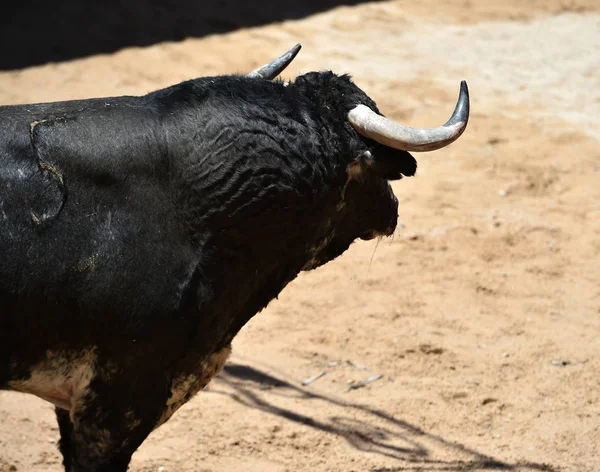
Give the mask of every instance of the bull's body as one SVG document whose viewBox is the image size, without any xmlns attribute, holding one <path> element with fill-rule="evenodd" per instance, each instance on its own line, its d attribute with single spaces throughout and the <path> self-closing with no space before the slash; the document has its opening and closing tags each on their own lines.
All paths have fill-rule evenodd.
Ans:
<svg viewBox="0 0 600 472">
<path fill-rule="evenodd" d="M 176 103 L 167 91 L 144 97 L 109 98 L 52 104 L 0 108 L 0 202 L 2 214 L 0 281 L 4 348 L 22 351 L 16 358 L 36 360 L 47 350 L 63 346 L 78 348 L 93 346 L 123 356 L 124 350 L 157 355 L 168 364 L 181 357 L 190 338 L 201 336 L 200 355 L 210 354 L 216 346 L 223 347 L 232 337 L 228 326 L 238 318 L 240 326 L 282 289 L 301 268 L 301 258 L 283 270 L 278 259 L 287 248 L 281 247 L 278 231 L 288 223 L 312 220 L 297 204 L 282 211 L 280 198 L 295 199 L 297 189 L 284 187 L 286 168 L 265 147 L 276 148 L 276 141 L 244 138 L 244 132 L 257 133 L 262 126 L 266 136 L 281 134 L 281 122 L 265 123 L 253 115 L 253 106 L 243 110 L 238 99 L 214 80 L 196 81 L 193 88 L 209 91 L 201 106 Z M 251 185 L 265 193 L 271 184 L 272 195 L 265 195 L 254 212 L 250 201 L 232 201 Z M 280 84 L 242 79 L 245 89 L 284 89 Z M 295 165 L 310 167 L 306 151 Z M 258 298 L 255 291 L 268 279 L 268 289 Z M 295 177 L 311 193 L 309 177 L 305 183 Z M 233 214 L 245 203 L 245 214 Z M 248 156 L 243 160 L 229 158 L 237 154 Z M 251 175 L 264 168 L 265 175 Z M 7 383 L 4 370 L 0 382 Z M 152 344 L 158 334 L 161 343 Z M 231 78 L 221 80 L 231 85 Z"/>
<path fill-rule="evenodd" d="M 289 84 L 237 76 L 196 79 L 140 97 L 123 97 L 0 107 L 0 387 L 36 394 L 55 403 L 61 436 L 60 446 L 67 471 L 123 471 L 145 437 L 199 390 L 223 367 L 235 333 L 303 270 L 312 269 L 342 254 L 357 237 L 368 239 L 393 232 L 397 219 L 397 202 L 387 181 L 415 173 L 415 161 L 408 153 L 387 148 L 359 135 L 347 122 L 346 115 L 358 103 L 377 111 L 374 103 L 347 78 L 328 73 L 310 73 Z"/>
<path fill-rule="evenodd" d="M 336 205 L 340 204 L 348 151 L 357 156 L 366 149 L 359 138 L 338 140 L 333 125 L 297 87 L 241 77 L 219 77 L 194 80 L 144 96 L 98 99 L 0 108 L 0 356 L 0 386 L 36 394 L 56 404 L 67 468 L 75 470 L 116 470 L 126 466 L 131 454 L 148 433 L 212 378 L 222 367 L 236 332 L 304 268 L 311 268 L 342 253 L 358 234 L 347 234 L 331 248 L 324 248 L 333 236 Z M 340 119 L 343 133 L 354 134 Z"/>
</svg>

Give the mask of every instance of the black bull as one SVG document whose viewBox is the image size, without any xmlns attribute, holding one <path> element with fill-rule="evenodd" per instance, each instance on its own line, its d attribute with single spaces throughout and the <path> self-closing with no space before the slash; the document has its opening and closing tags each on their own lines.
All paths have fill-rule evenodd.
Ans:
<svg viewBox="0 0 600 472">
<path fill-rule="evenodd" d="M 0 388 L 32 393 L 55 404 L 65 468 L 70 471 L 125 471 L 132 455 L 145 438 L 214 377 L 225 364 L 233 337 L 250 318 L 265 307 L 300 271 L 313 269 L 342 254 L 354 240 L 392 234 L 397 223 L 397 201 L 387 181 L 415 174 L 416 162 L 406 150 L 430 150 L 433 144 L 394 142 L 349 118 L 359 104 L 378 114 L 377 105 L 346 77 L 327 72 L 304 74 L 288 85 L 260 74 L 198 78 L 139 97 L 122 97 L 0 107 Z M 465 86 L 457 110 L 447 126 L 466 125 L 468 99 Z M 438 148 L 452 140 L 439 140 Z"/>
</svg>

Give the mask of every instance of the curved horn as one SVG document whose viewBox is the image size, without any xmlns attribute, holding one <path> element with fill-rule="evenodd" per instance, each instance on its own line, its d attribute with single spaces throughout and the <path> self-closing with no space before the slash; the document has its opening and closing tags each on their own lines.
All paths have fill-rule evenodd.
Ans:
<svg viewBox="0 0 600 472">
<path fill-rule="evenodd" d="M 364 105 L 358 105 L 348 113 L 348 121 L 361 135 L 371 138 L 379 143 L 396 149 L 410 151 L 432 151 L 445 147 L 460 137 L 466 128 L 468 121 L 470 108 L 467 82 L 461 81 L 460 93 L 456 107 L 450 119 L 442 126 L 436 128 L 424 129 L 413 128 L 401 125 L 376 113 Z"/>
<path fill-rule="evenodd" d="M 296 44 L 294 47 L 270 63 L 262 66 L 247 74 L 247 77 L 271 80 L 277 76 L 289 65 L 301 49 L 301 44 Z"/>
</svg>

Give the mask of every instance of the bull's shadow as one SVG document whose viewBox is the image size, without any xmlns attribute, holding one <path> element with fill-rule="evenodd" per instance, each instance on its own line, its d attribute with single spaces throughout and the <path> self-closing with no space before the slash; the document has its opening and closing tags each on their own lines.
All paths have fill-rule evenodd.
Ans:
<svg viewBox="0 0 600 472">
<path fill-rule="evenodd" d="M 341 5 L 355 5 L 369 0 L 297 0 L 293 1 L 263 0 L 251 2 L 240 0 L 109 0 L 98 1 L 64 0 L 53 2 L 45 0 L 30 0 L 22 2 L 13 2 L 4 7 L 0 20 L 0 70 L 18 69 L 50 62 L 64 61 L 100 53 L 110 53 L 129 46 L 145 46 L 166 41 L 177 41 L 187 38 L 223 33 L 246 27 L 251 27 L 291 19 L 297 19 Z"/>
<path fill-rule="evenodd" d="M 246 407 L 257 409 L 324 432 L 345 438 L 351 446 L 366 453 L 383 455 L 396 460 L 399 465 L 385 468 L 373 468 L 371 472 L 427 471 L 471 472 L 496 471 L 533 472 L 537 471 L 556 472 L 556 470 L 544 464 L 528 463 L 510 463 L 497 460 L 492 457 L 457 443 L 429 433 L 414 425 L 392 416 L 385 411 L 315 393 L 250 366 L 232 362 L 227 364 L 209 391 L 213 393 L 227 395 Z M 328 402 L 335 408 L 349 414 L 331 416 L 320 421 L 292 409 L 283 408 L 270 401 L 269 396 L 275 400 L 277 396 L 288 396 L 307 401 L 316 400 Z M 462 459 L 450 460 L 436 459 L 427 447 L 427 443 L 435 444 L 452 451 Z M 358 413 L 364 418 L 371 418 L 372 421 L 356 419 Z"/>
</svg>

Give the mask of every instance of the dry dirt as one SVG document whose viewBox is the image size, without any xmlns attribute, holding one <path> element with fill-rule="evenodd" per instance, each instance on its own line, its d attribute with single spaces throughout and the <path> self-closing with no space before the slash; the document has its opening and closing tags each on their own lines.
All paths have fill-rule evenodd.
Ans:
<svg viewBox="0 0 600 472">
<path fill-rule="evenodd" d="M 486 471 L 490 470 L 600 472 L 600 21 L 598 0 L 424 1 L 416 2 L 395 1 L 337 8 L 307 18 L 175 43 L 165 43 L 0 74 L 0 103 L 18 103 L 106 95 L 139 94 L 199 75 L 247 71 L 300 41 L 305 47 L 284 76 L 327 68 L 351 74 L 389 116 L 419 127 L 443 123 L 453 108 L 460 79 L 468 79 L 472 96 L 472 118 L 466 134 L 450 148 L 418 156 L 418 176 L 395 183 L 403 224 L 391 239 L 357 243 L 341 258 L 311 273 L 302 274 L 279 298 L 244 328 L 234 342 L 234 355 L 223 373 L 144 443 L 132 460 L 131 471 Z M 32 396 L 0 392 L 0 471 L 61 471 L 55 443 L 58 437 L 52 406 Z M 358 389 L 348 387 L 376 374 L 383 377 Z M 307 387 L 300 382 L 322 371 L 327 373 Z"/>
</svg>

